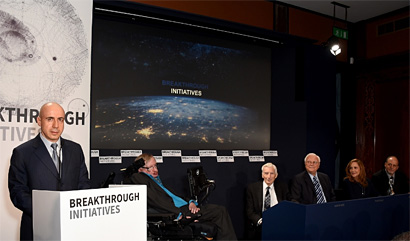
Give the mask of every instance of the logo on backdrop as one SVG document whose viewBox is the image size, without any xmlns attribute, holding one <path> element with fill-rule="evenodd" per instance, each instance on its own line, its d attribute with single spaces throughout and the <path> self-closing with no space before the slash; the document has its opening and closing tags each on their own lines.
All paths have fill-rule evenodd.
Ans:
<svg viewBox="0 0 410 241">
<path fill-rule="evenodd" d="M 70 210 L 70 219 L 77 219 L 94 217 L 99 216 L 110 215 L 117 214 L 121 212 L 121 203 L 123 203 L 139 201 L 139 193 L 125 193 L 127 194 L 106 195 L 98 196 L 94 196 L 72 199 L 70 199 L 70 208 L 73 210 Z"/>
<path fill-rule="evenodd" d="M 202 96 L 203 92 L 201 91 L 204 90 L 210 89 L 209 88 L 208 84 L 203 84 L 184 82 L 176 81 L 162 80 L 162 85 L 165 86 L 170 86 L 170 93 L 173 94 L 179 95 L 198 96 Z"/>
<path fill-rule="evenodd" d="M 10 107 L 4 107 L 0 106 L 0 141 L 24 141 L 32 139 L 39 131 L 39 126 L 34 127 L 32 125 L 36 123 L 36 119 L 39 114 L 39 110 L 37 109 L 22 108 Z M 68 125 L 84 126 L 86 118 L 89 113 L 89 108 L 87 102 L 78 98 L 71 101 L 66 111 L 65 116 L 65 124 Z M 17 123 L 22 123 L 23 125 L 17 125 Z"/>
<path fill-rule="evenodd" d="M 11 152 L 18 144 L 33 138 L 38 134 L 40 128 L 36 122 L 41 104 L 52 101 L 61 104 L 66 113 L 66 129 L 63 134 L 65 138 L 77 141 L 84 149 L 86 165 L 89 165 L 88 155 L 89 147 L 89 112 L 91 52 L 92 8 L 92 0 L 26 0 L 22 1 L 8 0 L 0 0 L 0 126 L 0 169 L 4 174 L 8 171 Z M 18 225 L 21 214 L 10 202 L 7 189 L 1 189 L 0 194 L 0 210 L 6 210 L 6 215 L 0 215 L 0 240 L 18 240 Z M 0 186 L 7 186 L 7 178 L 3 178 L 0 182 Z"/>
</svg>

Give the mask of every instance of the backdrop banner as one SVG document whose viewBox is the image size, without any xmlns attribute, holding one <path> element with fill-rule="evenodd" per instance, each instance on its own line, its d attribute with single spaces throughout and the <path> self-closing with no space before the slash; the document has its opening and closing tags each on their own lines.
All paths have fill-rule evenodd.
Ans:
<svg viewBox="0 0 410 241">
<path fill-rule="evenodd" d="M 0 137 L 0 209 L 2 213 L 0 217 L 0 240 L 19 240 L 19 234 L 21 211 L 14 207 L 9 198 L 8 185 L 8 172 L 13 148 L 34 137 L 39 133 L 39 127 L 36 123 L 36 117 L 42 104 L 51 101 L 61 104 L 66 113 L 65 129 L 62 136 L 78 143 L 82 146 L 88 168 L 89 164 L 90 83 L 91 55 L 92 11 L 93 7 L 92 0 L 51 0 L 47 1 L 37 0 L 16 1 L 12 0 L 0 0 Z"/>
</svg>

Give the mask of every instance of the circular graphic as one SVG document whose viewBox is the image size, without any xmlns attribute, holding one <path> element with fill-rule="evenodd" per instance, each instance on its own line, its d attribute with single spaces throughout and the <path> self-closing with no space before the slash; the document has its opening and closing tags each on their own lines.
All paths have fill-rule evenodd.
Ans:
<svg viewBox="0 0 410 241">
<path fill-rule="evenodd" d="M 65 0 L 57 1 L 27 0 L 23 1 L 1 1 L 0 20 L 0 102 L 1 106 L 14 106 L 27 107 L 38 106 L 47 101 L 54 101 L 60 103 L 68 96 L 81 84 L 87 61 L 89 57 L 84 29 L 81 19 L 77 15 L 73 6 Z"/>
<path fill-rule="evenodd" d="M 69 102 L 67 111 L 77 112 L 81 113 L 84 112 L 86 117 L 88 117 L 89 113 L 89 107 L 86 101 L 82 99 L 78 98 L 74 99 Z"/>
</svg>

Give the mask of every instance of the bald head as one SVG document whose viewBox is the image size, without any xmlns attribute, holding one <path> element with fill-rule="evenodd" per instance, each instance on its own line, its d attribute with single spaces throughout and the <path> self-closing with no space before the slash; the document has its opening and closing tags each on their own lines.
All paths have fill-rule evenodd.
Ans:
<svg viewBox="0 0 410 241">
<path fill-rule="evenodd" d="M 57 142 L 61 135 L 64 129 L 64 125 L 65 115 L 64 109 L 57 103 L 53 102 L 50 102 L 45 104 L 41 107 L 39 116 L 37 118 L 37 122 L 41 129 L 41 133 L 45 138 L 51 142 Z"/>
<path fill-rule="evenodd" d="M 390 174 L 388 175 L 392 175 L 398 170 L 399 166 L 399 160 L 394 156 L 389 156 L 386 160 L 384 165 L 385 165 L 386 172 Z"/>
</svg>

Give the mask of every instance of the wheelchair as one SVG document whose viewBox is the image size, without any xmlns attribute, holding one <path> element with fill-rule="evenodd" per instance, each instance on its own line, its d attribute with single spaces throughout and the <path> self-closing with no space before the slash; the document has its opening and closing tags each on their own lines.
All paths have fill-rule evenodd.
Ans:
<svg viewBox="0 0 410 241">
<path fill-rule="evenodd" d="M 147 223 L 148 235 L 147 240 L 157 241 L 174 240 L 212 240 L 216 237 L 217 231 L 217 226 L 210 222 L 206 222 L 197 220 L 198 217 L 189 219 L 176 220 L 177 217 L 172 213 L 168 213 L 148 206 L 147 213 Z M 215 187 L 215 182 L 207 178 L 203 170 L 202 165 L 198 167 L 187 169 L 188 180 L 190 189 L 191 198 L 196 201 L 201 205 L 206 201 L 210 193 Z M 138 171 L 138 167 L 135 162 L 128 167 L 120 170 L 123 177 L 123 184 L 130 183 L 129 178 L 132 174 Z M 111 172 L 105 181 L 101 184 L 101 188 L 107 187 L 112 184 L 115 176 L 115 172 Z"/>
<path fill-rule="evenodd" d="M 147 214 L 148 240 L 156 240 L 160 241 L 165 240 L 213 240 L 217 232 L 217 228 L 215 224 L 208 222 L 197 222 L 193 220 L 184 219 L 180 220 L 176 220 L 175 215 L 171 213 L 159 212 L 156 210 L 148 207 Z"/>
</svg>

